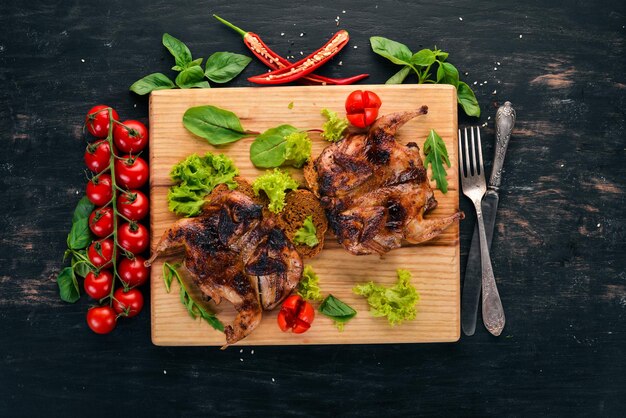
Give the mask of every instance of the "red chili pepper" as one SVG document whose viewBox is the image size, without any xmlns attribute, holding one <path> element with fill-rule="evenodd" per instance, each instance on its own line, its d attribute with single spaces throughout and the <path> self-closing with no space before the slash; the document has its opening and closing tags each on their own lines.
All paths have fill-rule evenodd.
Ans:
<svg viewBox="0 0 626 418">
<path fill-rule="evenodd" d="M 282 306 L 277 319 L 280 329 L 284 332 L 291 330 L 295 333 L 303 333 L 309 329 L 314 319 L 315 311 L 310 303 L 306 301 L 299 295 L 290 295 L 285 301 Z"/>
<path fill-rule="evenodd" d="M 260 36 L 254 33 L 245 31 L 216 15 L 212 15 L 217 19 L 224 24 L 239 33 L 243 37 L 244 43 L 257 58 L 273 70 L 284 68 L 292 65 L 292 63 L 272 50 L 261 40 Z M 310 73 L 302 78 L 311 84 L 346 85 L 354 83 L 368 77 L 370 74 L 360 74 L 352 77 L 335 79 Z"/>
<path fill-rule="evenodd" d="M 379 97 L 374 92 L 357 90 L 350 93 L 345 102 L 346 116 L 350 123 L 355 127 L 364 128 L 371 125 L 377 118 L 379 109 L 382 103 Z"/>
</svg>

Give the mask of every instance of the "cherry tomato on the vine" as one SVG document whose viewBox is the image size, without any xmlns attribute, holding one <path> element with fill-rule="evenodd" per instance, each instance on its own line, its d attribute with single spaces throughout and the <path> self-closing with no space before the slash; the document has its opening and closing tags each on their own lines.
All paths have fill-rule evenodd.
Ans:
<svg viewBox="0 0 626 418">
<path fill-rule="evenodd" d="M 108 206 L 95 209 L 89 216 L 89 227 L 92 232 L 97 236 L 101 238 L 109 236 L 113 231 L 113 210 Z"/>
<path fill-rule="evenodd" d="M 86 190 L 86 194 L 88 198 L 94 205 L 99 206 L 103 206 L 111 200 L 112 196 L 112 180 L 110 174 L 102 174 L 98 176 L 93 178 L 87 183 Z"/>
<path fill-rule="evenodd" d="M 303 333 L 309 329 L 314 319 L 315 311 L 311 304 L 298 295 L 290 295 L 285 301 L 282 306 L 277 319 L 279 327 L 283 332 L 291 330 L 295 333 Z"/>
<path fill-rule="evenodd" d="M 145 160 L 140 157 L 126 155 L 115 161 L 115 172 L 116 180 L 119 186 L 130 189 L 136 189 L 142 187 L 146 182 L 148 180 L 149 172 L 148 166 Z"/>
<path fill-rule="evenodd" d="M 85 292 L 91 297 L 95 299 L 101 299 L 109 295 L 111 291 L 113 282 L 113 277 L 112 273 L 108 270 L 101 270 L 97 275 L 93 272 L 89 272 L 86 276 L 84 282 L 84 288 Z"/>
<path fill-rule="evenodd" d="M 123 258 L 117 267 L 117 271 L 120 277 L 120 279 L 127 287 L 136 287 L 144 284 L 149 279 L 149 269 L 144 264 L 146 259 L 138 255 L 137 254 L 133 259 Z"/>
<path fill-rule="evenodd" d="M 113 308 L 117 313 L 130 318 L 136 316 L 142 310 L 144 303 L 144 299 L 142 293 L 137 289 L 130 289 L 126 291 L 121 287 L 114 292 Z"/>
<path fill-rule="evenodd" d="M 125 223 L 118 227 L 117 236 L 118 243 L 120 247 L 129 252 L 136 255 L 142 253 L 148 248 L 149 242 L 149 234 L 147 229 L 142 225 L 134 222 L 132 223 Z"/>
<path fill-rule="evenodd" d="M 89 309 L 86 317 L 89 328 L 94 332 L 98 334 L 108 334 L 115 328 L 117 317 L 116 312 L 109 306 L 98 306 Z"/>
<path fill-rule="evenodd" d="M 96 105 L 89 110 L 86 116 L 85 121 L 86 126 L 90 134 L 98 138 L 106 138 L 108 135 L 110 121 L 109 114 L 109 106 L 103 105 Z M 111 109 L 112 116 L 114 120 L 119 120 L 119 114 L 113 109 Z"/>
<path fill-rule="evenodd" d="M 89 259 L 95 267 L 100 268 L 111 264 L 113 256 L 114 244 L 113 240 L 109 239 L 105 239 L 103 240 L 93 241 L 89 246 L 87 250 L 87 254 Z"/>
<path fill-rule="evenodd" d="M 378 95 L 370 91 L 355 90 L 346 99 L 345 107 L 348 121 L 355 127 L 364 128 L 374 123 L 378 116 L 379 109 L 382 103 Z"/>
<path fill-rule="evenodd" d="M 133 221 L 138 221 L 142 219 L 147 215 L 149 207 L 149 201 L 145 194 L 138 190 L 131 190 L 120 195 L 117 199 L 117 209 L 120 214 Z"/>
<path fill-rule="evenodd" d="M 144 149 L 148 142 L 148 131 L 146 127 L 142 122 L 135 120 L 128 120 L 114 126 L 113 137 L 115 145 L 120 151 L 128 153 L 136 153 Z"/>
<path fill-rule="evenodd" d="M 109 142 L 105 140 L 100 140 L 88 145 L 84 154 L 84 160 L 87 167 L 94 173 L 99 173 L 108 168 L 110 163 L 111 153 Z"/>
</svg>

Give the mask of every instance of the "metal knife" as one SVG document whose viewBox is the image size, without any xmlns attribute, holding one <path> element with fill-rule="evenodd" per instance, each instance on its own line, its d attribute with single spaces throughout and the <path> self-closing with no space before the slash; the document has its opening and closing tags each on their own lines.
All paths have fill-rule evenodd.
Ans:
<svg viewBox="0 0 626 418">
<path fill-rule="evenodd" d="M 516 113 L 508 100 L 504 105 L 499 107 L 495 117 L 496 135 L 495 157 L 487 191 L 481 203 L 488 246 L 491 247 L 492 239 L 499 199 L 498 191 L 501 183 L 502 169 L 509 141 L 516 119 Z M 461 304 L 461 322 L 464 333 L 469 336 L 474 334 L 476 326 L 478 307 L 481 295 L 481 269 L 480 248 L 477 225 L 475 226 L 467 262 Z"/>
</svg>

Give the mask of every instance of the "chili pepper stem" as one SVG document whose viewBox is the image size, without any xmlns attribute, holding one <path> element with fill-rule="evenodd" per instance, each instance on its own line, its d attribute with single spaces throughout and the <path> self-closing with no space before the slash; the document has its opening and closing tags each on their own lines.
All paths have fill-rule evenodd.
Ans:
<svg viewBox="0 0 626 418">
<path fill-rule="evenodd" d="M 238 33 L 243 37 L 245 36 L 247 32 L 229 22 L 215 14 L 213 14 L 213 17 L 217 19 L 219 21 L 232 29 Z"/>
</svg>

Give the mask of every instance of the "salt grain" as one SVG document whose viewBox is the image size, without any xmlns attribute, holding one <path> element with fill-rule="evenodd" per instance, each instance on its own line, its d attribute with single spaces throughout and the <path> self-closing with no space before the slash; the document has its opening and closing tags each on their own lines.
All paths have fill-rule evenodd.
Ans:
<svg viewBox="0 0 626 418">
<path fill-rule="evenodd" d="M 520 40 L 523 36 L 521 33 L 519 36 Z"/>
<path fill-rule="evenodd" d="M 472 84 L 477 85 L 477 81 L 476 81 Z"/>
<path fill-rule="evenodd" d="M 244 361 L 243 358 L 240 358 L 240 362 L 243 362 Z"/>
<path fill-rule="evenodd" d="M 497 67 L 494 67 L 494 71 L 497 71 Z"/>
<path fill-rule="evenodd" d="M 85 63 L 85 59 L 81 59 L 81 62 L 84 63 Z"/>
<path fill-rule="evenodd" d="M 275 379 L 274 378 L 270 379 L 273 381 L 271 382 L 275 382 Z"/>
<path fill-rule="evenodd" d="M 597 227 L 600 228 L 601 226 L 600 222 L 599 224 L 598 222 Z"/>
<path fill-rule="evenodd" d="M 495 95 L 497 92 L 495 89 L 492 94 Z"/>
<path fill-rule="evenodd" d="M 304 33 L 300 33 L 300 35 L 298 36 L 303 37 L 304 35 Z"/>
<path fill-rule="evenodd" d="M 342 10 L 342 13 L 345 14 L 346 12 L 346 10 Z"/>
<path fill-rule="evenodd" d="M 281 32 L 280 36 L 284 36 L 286 34 L 283 32 Z"/>
<path fill-rule="evenodd" d="M 496 63 L 499 67 L 501 64 L 500 62 L 496 62 Z"/>
<path fill-rule="evenodd" d="M 251 350 L 251 355 L 254 355 L 254 349 Z"/>
<path fill-rule="evenodd" d="M 341 61 L 337 64 L 340 66 L 342 66 L 342 61 Z"/>
<path fill-rule="evenodd" d="M 458 20 L 463 21 L 463 18 L 461 17 L 458 18 L 460 19 Z"/>
<path fill-rule="evenodd" d="M 300 51 L 300 55 L 303 55 L 303 51 Z"/>
<path fill-rule="evenodd" d="M 163 374 L 166 375 L 167 373 L 167 371 L 165 370 L 163 370 Z"/>
<path fill-rule="evenodd" d="M 482 83 L 487 84 L 487 81 L 486 80 Z"/>
<path fill-rule="evenodd" d="M 492 117 L 488 116 L 487 120 L 490 120 L 491 118 Z"/>
<path fill-rule="evenodd" d="M 240 353 L 243 353 L 243 349 L 240 349 Z"/>
</svg>

